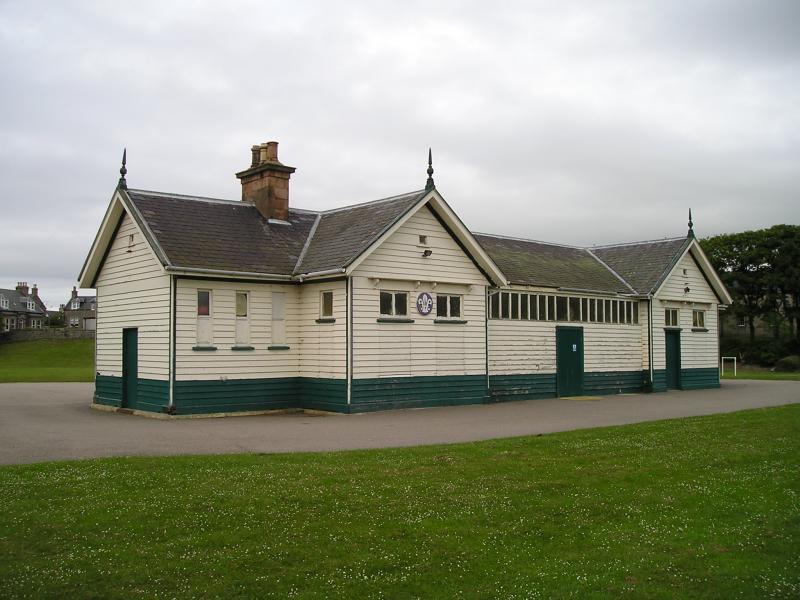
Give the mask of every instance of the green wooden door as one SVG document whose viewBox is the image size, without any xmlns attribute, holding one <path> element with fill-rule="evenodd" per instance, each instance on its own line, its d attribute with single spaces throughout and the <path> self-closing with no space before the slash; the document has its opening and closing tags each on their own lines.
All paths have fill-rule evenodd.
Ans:
<svg viewBox="0 0 800 600">
<path fill-rule="evenodd" d="M 138 360 L 138 329 L 123 329 L 122 350 L 122 361 L 123 395 L 122 406 L 128 408 L 135 409 L 137 405 Z"/>
<path fill-rule="evenodd" d="M 680 389 L 681 354 L 680 349 L 680 331 L 665 331 L 666 355 L 666 383 L 667 389 Z"/>
<path fill-rule="evenodd" d="M 584 362 L 583 329 L 574 327 L 557 327 L 556 332 L 557 372 L 557 394 L 562 397 L 583 395 L 583 372 Z"/>
</svg>

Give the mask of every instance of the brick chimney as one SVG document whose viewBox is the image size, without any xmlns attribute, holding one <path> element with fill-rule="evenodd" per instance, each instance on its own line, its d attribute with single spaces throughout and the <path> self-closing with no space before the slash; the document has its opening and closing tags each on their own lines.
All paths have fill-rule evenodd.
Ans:
<svg viewBox="0 0 800 600">
<path fill-rule="evenodd" d="M 29 290 L 27 282 L 18 282 L 16 287 L 16 291 L 21 295 L 24 296 L 28 296 L 28 295 Z"/>
<path fill-rule="evenodd" d="M 291 174 L 295 172 L 295 168 L 282 164 L 278 159 L 278 142 L 273 141 L 251 147 L 251 167 L 235 175 L 241 180 L 242 188 L 242 201 L 254 204 L 264 218 L 284 221 L 288 220 L 289 198 L 289 181 Z"/>
<path fill-rule="evenodd" d="M 71 294 L 71 299 L 74 300 L 77 298 L 78 294 L 77 290 L 75 286 L 74 285 Z"/>
<path fill-rule="evenodd" d="M 36 283 L 34 283 L 31 290 L 31 294 L 33 298 L 37 299 L 39 298 L 38 291 L 38 287 Z"/>
</svg>

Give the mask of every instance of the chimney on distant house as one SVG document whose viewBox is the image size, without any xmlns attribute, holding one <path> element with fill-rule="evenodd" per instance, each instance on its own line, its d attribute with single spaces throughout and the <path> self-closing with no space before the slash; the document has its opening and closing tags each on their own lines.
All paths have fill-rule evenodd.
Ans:
<svg viewBox="0 0 800 600">
<path fill-rule="evenodd" d="M 264 218 L 282 221 L 288 220 L 289 200 L 289 181 L 291 174 L 295 172 L 295 168 L 282 164 L 278 159 L 278 142 L 272 141 L 251 147 L 251 167 L 235 175 L 241 180 L 242 188 L 242 201 L 254 204 Z"/>
<path fill-rule="evenodd" d="M 78 294 L 77 290 L 75 286 L 74 285 L 71 294 L 71 299 L 74 300 L 77 298 Z"/>
<path fill-rule="evenodd" d="M 28 295 L 29 290 L 27 282 L 18 282 L 16 287 L 16 291 L 21 295 L 24 296 L 28 296 Z"/>
<path fill-rule="evenodd" d="M 34 283 L 31 290 L 31 294 L 33 298 L 37 299 L 39 298 L 38 291 L 38 287 L 36 283 Z"/>
</svg>

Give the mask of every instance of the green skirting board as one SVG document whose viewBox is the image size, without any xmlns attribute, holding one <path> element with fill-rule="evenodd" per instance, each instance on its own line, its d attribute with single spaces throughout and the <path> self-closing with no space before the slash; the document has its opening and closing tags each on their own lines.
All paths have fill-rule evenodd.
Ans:
<svg viewBox="0 0 800 600">
<path fill-rule="evenodd" d="M 368 378 L 352 380 L 351 404 L 347 405 L 347 385 L 344 379 L 294 377 L 199 381 L 175 381 L 174 386 L 174 414 L 207 414 L 297 408 L 349 413 L 393 409 L 475 404 L 556 397 L 556 374 L 538 374 L 499 375 L 490 377 L 488 390 L 484 375 Z M 646 386 L 647 371 L 584 373 L 583 390 L 584 395 L 596 395 L 642 392 Z M 168 381 L 138 378 L 138 399 L 129 404 L 128 408 L 165 413 L 168 409 Z M 122 403 L 122 377 L 96 376 L 94 403 L 120 407 Z M 682 369 L 681 374 L 681 389 L 702 389 L 720 387 L 718 368 L 705 369 Z M 667 388 L 664 370 L 655 370 L 653 391 L 663 391 Z"/>
</svg>

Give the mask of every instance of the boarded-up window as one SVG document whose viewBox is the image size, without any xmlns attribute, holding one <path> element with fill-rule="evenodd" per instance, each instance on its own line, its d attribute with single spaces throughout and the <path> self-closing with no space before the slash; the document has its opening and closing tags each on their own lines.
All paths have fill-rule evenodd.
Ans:
<svg viewBox="0 0 800 600">
<path fill-rule="evenodd" d="M 248 292 L 236 292 L 236 318 L 244 318 L 248 316 Z"/>
<path fill-rule="evenodd" d="M 250 341 L 249 301 L 249 292 L 237 291 L 235 302 L 236 318 L 235 329 L 235 341 L 236 345 L 247 345 Z"/>
<path fill-rule="evenodd" d="M 632 303 L 633 305 L 633 324 L 638 324 L 639 322 L 639 302 L 637 301 Z"/>
<path fill-rule="evenodd" d="M 333 291 L 322 291 L 320 299 L 320 318 L 333 318 Z"/>
<path fill-rule="evenodd" d="M 605 323 L 612 323 L 612 300 L 604 300 L 604 319 Z"/>
<path fill-rule="evenodd" d="M 285 322 L 286 296 L 286 292 L 273 292 L 272 297 L 271 341 L 273 345 L 286 344 L 286 327 Z"/>
<path fill-rule="evenodd" d="M 597 301 L 594 299 L 589 299 L 589 322 L 597 322 L 597 314 L 596 307 Z"/>
<path fill-rule="evenodd" d="M 525 320 L 529 319 L 529 294 L 520 294 L 520 318 Z"/>
<path fill-rule="evenodd" d="M 556 321 L 555 300 L 555 296 L 547 296 L 547 321 Z"/>
<path fill-rule="evenodd" d="M 510 294 L 504 291 L 501 295 L 501 318 L 506 319 L 510 318 Z"/>
</svg>

